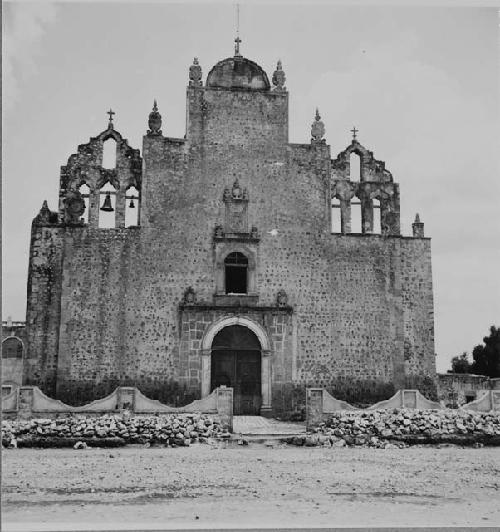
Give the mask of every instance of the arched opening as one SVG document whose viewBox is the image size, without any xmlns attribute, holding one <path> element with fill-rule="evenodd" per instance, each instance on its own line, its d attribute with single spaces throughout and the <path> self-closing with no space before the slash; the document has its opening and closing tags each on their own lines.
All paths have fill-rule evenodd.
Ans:
<svg viewBox="0 0 500 532">
<path fill-rule="evenodd" d="M 134 186 L 130 186 L 126 191 L 125 202 L 126 200 L 125 209 L 125 227 L 136 226 L 138 225 L 139 201 L 139 192 Z"/>
<path fill-rule="evenodd" d="M 23 343 L 19 338 L 15 337 L 10 337 L 5 339 L 2 343 L 2 358 L 22 358 L 23 354 Z"/>
<path fill-rule="evenodd" d="M 351 231 L 351 233 L 362 233 L 362 216 L 361 203 L 358 198 L 355 197 L 351 200 L 350 205 Z"/>
<path fill-rule="evenodd" d="M 233 401 L 234 407 L 233 411 L 235 415 L 258 415 L 262 404 L 261 367 L 261 345 L 255 333 L 245 326 L 237 325 L 231 325 L 220 330 L 213 339 L 211 350 L 211 391 L 222 385 L 233 388 Z"/>
<path fill-rule="evenodd" d="M 373 225 L 372 232 L 375 234 L 381 234 L 381 209 L 380 200 L 378 199 L 373 199 L 373 205 L 372 203 L 373 213 Z"/>
<path fill-rule="evenodd" d="M 350 157 L 350 180 L 355 181 L 361 181 L 361 159 L 359 155 L 353 152 L 351 152 Z"/>
<path fill-rule="evenodd" d="M 102 167 L 106 169 L 114 169 L 116 166 L 116 160 L 117 142 L 112 138 L 108 138 L 103 144 L 103 148 Z"/>
<path fill-rule="evenodd" d="M 226 294 L 246 294 L 248 290 L 248 259 L 242 252 L 231 252 L 226 258 L 224 262 L 225 268 L 225 290 Z"/>
<path fill-rule="evenodd" d="M 331 233 L 341 233 L 342 229 L 341 224 L 341 209 L 340 200 L 336 198 L 332 199 L 331 212 Z"/>
<path fill-rule="evenodd" d="M 115 228 L 116 200 L 116 188 L 108 181 L 100 190 L 99 195 L 100 199 L 99 219 L 98 228 Z"/>
<path fill-rule="evenodd" d="M 78 189 L 84 201 L 85 206 L 85 210 L 83 214 L 82 218 L 87 225 L 89 223 L 89 219 L 90 197 L 90 187 L 85 183 L 83 183 Z"/>
</svg>

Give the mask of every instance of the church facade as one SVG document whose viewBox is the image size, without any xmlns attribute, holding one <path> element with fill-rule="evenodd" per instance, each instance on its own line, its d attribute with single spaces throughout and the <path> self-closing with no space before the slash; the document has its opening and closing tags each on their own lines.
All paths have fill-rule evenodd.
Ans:
<svg viewBox="0 0 500 532">
<path fill-rule="evenodd" d="M 194 59 L 186 92 L 187 120 L 185 138 L 169 138 L 162 133 L 162 118 L 155 101 L 140 153 L 114 127 L 112 110 L 107 129 L 78 148 L 61 169 L 58 210 L 51 211 L 46 202 L 32 224 L 28 287 L 26 346 L 23 383 L 38 385 L 48 394 L 69 402 L 87 401 L 109 393 L 117 385 L 134 385 L 151 397 L 175 404 L 205 396 L 219 385 L 233 386 L 235 413 L 272 415 L 295 409 L 307 386 L 324 387 L 336 397 L 363 403 L 389 397 L 397 388 L 416 388 L 433 397 L 436 385 L 430 241 L 417 217 L 410 237 L 400 232 L 399 186 L 389 171 L 356 138 L 334 158 L 324 138 L 326 130 L 317 111 L 308 144 L 291 144 L 288 138 L 288 95 L 280 61 L 270 81 L 262 67 L 240 55 L 238 45 L 234 56 L 216 63 L 203 83 L 201 66 Z M 351 157 L 359 157 L 360 176 L 351 175 Z M 104 162 L 106 150 L 110 150 L 112 162 Z"/>
</svg>

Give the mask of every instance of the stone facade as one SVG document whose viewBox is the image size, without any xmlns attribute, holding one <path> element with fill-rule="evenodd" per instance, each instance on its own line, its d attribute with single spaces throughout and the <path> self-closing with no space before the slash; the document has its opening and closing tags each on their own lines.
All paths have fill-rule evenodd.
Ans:
<svg viewBox="0 0 500 532">
<path fill-rule="evenodd" d="M 115 129 L 111 120 L 106 130 L 80 147 L 61 170 L 59 211 L 51 212 L 45 204 L 33 222 L 28 284 L 26 384 L 37 384 L 47 393 L 68 401 L 106 394 L 117 385 L 134 385 L 154 398 L 169 399 L 168 390 L 175 388 L 187 401 L 210 393 L 210 342 L 219 328 L 237 323 L 253 330 L 262 347 L 262 409 L 268 412 L 290 409 L 289 397 L 300 397 L 306 386 L 323 386 L 338 398 L 368 402 L 387 398 L 398 388 L 417 387 L 430 398 L 436 394 L 430 239 L 424 237 L 420 219 L 410 238 L 399 234 L 399 188 L 382 162 L 355 140 L 332 161 L 319 113 L 313 122 L 309 144 L 291 144 L 288 140 L 288 97 L 281 62 L 270 84 L 266 73 L 257 65 L 238 54 L 215 65 L 204 86 L 198 60 L 191 66 L 187 91 L 187 121 L 185 138 L 168 138 L 155 101 L 140 156 Z M 228 258 L 231 254 L 246 261 L 246 286 L 238 293 L 228 293 Z M 99 228 L 103 185 L 113 184 L 114 228 Z M 130 186 L 137 190 L 138 224 L 127 227 L 125 222 Z M 116 168 L 103 169 L 103 145 L 111 138 L 116 144 Z M 362 210 L 362 232 L 351 234 L 351 204 L 359 199 Z M 361 180 L 352 180 L 348 170 L 351 151 L 361 157 Z M 332 201 L 340 203 L 342 224 L 332 233 Z M 380 201 L 381 231 L 376 235 L 373 222 L 374 200 Z M 90 187 L 87 196 L 79 190 L 83 183 Z"/>
</svg>

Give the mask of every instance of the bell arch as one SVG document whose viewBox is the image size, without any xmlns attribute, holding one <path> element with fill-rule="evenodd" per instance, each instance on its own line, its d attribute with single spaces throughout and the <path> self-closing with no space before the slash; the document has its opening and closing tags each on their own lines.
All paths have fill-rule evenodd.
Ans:
<svg viewBox="0 0 500 532">
<path fill-rule="evenodd" d="M 235 325 L 239 325 L 247 328 L 255 334 L 261 346 L 261 393 L 262 401 L 261 412 L 271 411 L 271 378 L 272 374 L 271 361 L 271 346 L 268 334 L 263 326 L 250 318 L 238 316 L 232 316 L 223 318 L 211 324 L 206 330 L 202 340 L 201 359 L 201 396 L 205 397 L 210 394 L 212 355 L 212 346 L 215 336 L 225 328 Z"/>
</svg>

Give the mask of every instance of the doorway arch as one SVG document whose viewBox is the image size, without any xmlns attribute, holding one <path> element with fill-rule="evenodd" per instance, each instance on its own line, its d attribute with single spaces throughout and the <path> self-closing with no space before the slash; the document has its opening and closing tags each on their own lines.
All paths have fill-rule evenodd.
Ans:
<svg viewBox="0 0 500 532">
<path fill-rule="evenodd" d="M 215 335 L 212 345 L 211 356 L 211 391 L 222 385 L 233 388 L 233 411 L 235 415 L 259 415 L 262 400 L 261 393 L 261 346 L 255 334 L 249 329 L 241 325 L 233 325 L 224 328 Z"/>
<path fill-rule="evenodd" d="M 271 412 L 271 354 L 269 338 L 267 333 L 263 326 L 249 318 L 233 316 L 219 320 L 208 327 L 203 337 L 201 355 L 202 359 L 201 386 L 202 397 L 208 396 L 216 384 L 221 385 L 225 383 L 212 382 L 213 373 L 212 369 L 215 359 L 225 347 L 227 351 L 241 351 L 241 355 L 233 356 L 232 364 L 238 364 L 238 358 L 242 359 L 242 371 L 252 372 L 252 360 L 247 360 L 249 366 L 245 369 L 245 352 L 257 351 L 260 359 L 260 378 L 255 381 L 257 388 L 254 394 L 258 395 L 258 389 L 260 385 L 260 393 L 259 402 L 261 415 Z M 233 388 L 235 408 L 237 406 L 236 395 L 238 391 L 233 384 L 235 375 L 233 371 L 233 381 L 229 384 Z M 258 369 L 259 363 L 255 362 L 257 355 L 250 355 Z M 239 326 L 239 328 L 230 329 L 235 326 Z M 243 378 L 243 387 L 246 380 Z M 246 402 L 250 399 L 241 399 Z M 234 345 L 228 345 L 232 341 Z M 225 333 L 224 329 L 229 329 Z M 244 377 L 243 373 L 239 377 Z M 239 413 L 237 408 L 235 413 Z M 249 380 L 249 389 L 251 385 Z"/>
</svg>

